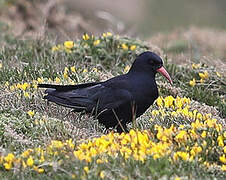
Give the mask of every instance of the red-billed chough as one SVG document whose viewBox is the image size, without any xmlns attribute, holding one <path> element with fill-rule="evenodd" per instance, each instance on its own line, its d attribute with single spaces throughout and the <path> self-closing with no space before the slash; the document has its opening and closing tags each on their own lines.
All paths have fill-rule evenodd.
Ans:
<svg viewBox="0 0 226 180">
<path fill-rule="evenodd" d="M 43 88 L 49 88 L 44 92 L 47 94 L 44 98 L 47 100 L 66 107 L 73 108 L 73 111 L 78 112 L 83 111 L 90 114 L 96 112 L 94 114 L 100 123 L 104 124 L 106 128 L 113 127 L 117 127 L 117 131 L 120 132 L 126 130 L 126 124 L 136 117 L 136 118 L 143 114 L 158 97 L 158 91 L 155 76 L 158 71 L 169 80 L 172 85 L 172 81 L 169 75 L 163 66 L 163 61 L 157 54 L 148 51 L 139 55 L 135 60 L 131 68 L 127 74 L 120 75 L 103 82 L 96 82 L 74 85 L 61 85 L 39 84 L 38 87 Z"/>
</svg>

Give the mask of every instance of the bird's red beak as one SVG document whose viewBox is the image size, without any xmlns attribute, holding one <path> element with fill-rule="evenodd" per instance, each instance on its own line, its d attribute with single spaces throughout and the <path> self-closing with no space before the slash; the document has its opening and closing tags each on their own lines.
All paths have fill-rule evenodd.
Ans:
<svg viewBox="0 0 226 180">
<path fill-rule="evenodd" d="M 172 81 L 170 76 L 164 67 L 163 66 L 161 67 L 158 69 L 157 68 L 157 72 L 161 73 L 163 76 L 167 78 L 171 85 L 172 83 Z"/>
</svg>

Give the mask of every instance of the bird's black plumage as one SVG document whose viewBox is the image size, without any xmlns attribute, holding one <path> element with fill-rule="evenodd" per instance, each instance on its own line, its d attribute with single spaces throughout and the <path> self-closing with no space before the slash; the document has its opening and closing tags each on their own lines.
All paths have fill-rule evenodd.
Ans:
<svg viewBox="0 0 226 180">
<path fill-rule="evenodd" d="M 155 79 L 155 75 L 158 70 L 163 68 L 163 63 L 161 58 L 153 52 L 144 52 L 137 57 L 128 73 L 123 75 L 117 76 L 106 81 L 102 82 L 94 82 L 76 85 L 67 85 L 65 86 L 61 85 L 39 84 L 38 86 L 42 88 L 49 88 L 44 92 L 47 94 L 44 98 L 50 101 L 66 107 L 73 108 L 77 112 L 84 111 L 88 113 L 96 112 L 96 117 L 100 123 L 104 124 L 106 128 L 117 126 L 117 131 L 121 132 L 126 129 L 126 123 L 131 122 L 134 117 L 138 117 L 144 113 L 153 103 L 158 96 L 158 91 Z M 167 75 L 163 73 L 171 83 L 172 82 L 168 74 Z"/>
</svg>

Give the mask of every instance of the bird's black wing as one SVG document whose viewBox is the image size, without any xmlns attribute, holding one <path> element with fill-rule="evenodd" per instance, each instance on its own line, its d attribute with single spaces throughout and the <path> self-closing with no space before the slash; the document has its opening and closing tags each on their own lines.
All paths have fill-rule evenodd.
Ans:
<svg viewBox="0 0 226 180">
<path fill-rule="evenodd" d="M 63 106 L 67 107 L 72 108 L 76 111 L 80 111 L 84 110 L 87 112 L 91 112 L 96 106 L 98 109 L 98 111 L 104 111 L 102 110 L 112 109 L 116 108 L 125 103 L 128 103 L 132 98 L 131 94 L 127 90 L 119 88 L 117 88 L 117 84 L 121 83 L 117 81 L 112 82 L 109 86 L 109 84 L 103 83 L 90 83 L 71 86 L 46 85 L 39 85 L 39 87 L 45 87 L 49 88 L 44 92 L 47 94 L 44 98 L 50 101 Z"/>
</svg>

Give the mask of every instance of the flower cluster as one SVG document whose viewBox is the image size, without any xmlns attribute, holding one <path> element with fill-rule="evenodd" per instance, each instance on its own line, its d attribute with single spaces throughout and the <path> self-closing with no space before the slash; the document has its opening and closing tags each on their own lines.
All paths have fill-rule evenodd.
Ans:
<svg viewBox="0 0 226 180">
<path fill-rule="evenodd" d="M 201 64 L 192 64 L 192 69 L 196 70 L 197 71 L 198 69 L 198 76 L 200 79 L 193 78 L 193 79 L 189 81 L 189 85 L 192 87 L 193 87 L 198 83 L 202 84 L 206 81 L 209 80 L 210 76 L 210 74 L 207 70 L 201 70 L 201 66 Z M 215 73 L 218 78 L 221 78 L 221 74 L 220 73 L 216 71 Z M 200 69 L 201 71 L 200 73 Z"/>
<path fill-rule="evenodd" d="M 147 157 L 147 156 L 151 155 L 156 159 L 161 157 L 164 156 L 170 152 L 169 149 L 169 144 L 164 142 L 156 142 L 152 141 L 148 131 L 142 131 L 144 132 L 132 130 L 130 132 L 126 134 L 124 133 L 120 134 L 116 133 L 110 133 L 107 135 L 102 136 L 99 138 L 95 138 L 87 143 L 83 143 L 78 146 L 78 150 L 74 151 L 74 154 L 78 159 L 88 161 L 86 162 L 91 162 L 92 158 L 98 155 L 106 153 L 108 155 L 116 157 L 120 155 L 124 157 L 125 159 L 132 158 L 144 162 L 144 161 Z"/>
<path fill-rule="evenodd" d="M 200 82 L 202 85 L 205 81 L 206 80 L 209 78 L 209 74 L 208 71 L 205 70 L 202 74 L 202 72 L 199 72 L 198 74 L 200 78 L 200 80 L 196 80 L 194 77 L 189 83 L 191 87 L 192 85 L 192 87 L 196 85 L 196 82 Z"/>
<path fill-rule="evenodd" d="M 226 149 L 225 142 L 226 134 L 225 130 L 220 123 L 217 122 L 217 119 L 213 118 L 210 113 L 206 114 L 201 113 L 197 109 L 191 110 L 191 100 L 188 98 L 184 98 L 168 96 L 164 98 L 160 96 L 157 100 L 156 103 L 159 109 L 152 111 L 152 118 L 162 118 L 164 122 L 169 116 L 172 122 L 176 117 L 178 120 L 187 119 L 187 122 L 183 122 L 179 124 L 177 130 L 172 124 L 170 128 L 165 128 L 156 125 L 157 133 L 157 138 L 162 141 L 166 142 L 170 142 L 174 144 L 175 151 L 173 155 L 173 160 L 176 161 L 180 159 L 188 161 L 192 161 L 195 160 L 201 162 L 205 165 L 209 167 L 211 163 L 214 163 L 211 165 L 221 164 L 221 169 L 225 171 L 225 157 Z M 214 155 L 217 161 L 215 162 L 208 162 Z"/>
<path fill-rule="evenodd" d="M 78 74 L 81 76 L 80 79 L 84 78 L 84 81 L 89 78 L 90 79 L 97 80 L 100 72 L 96 67 L 91 68 L 88 70 L 87 68 L 81 69 L 76 69 L 75 66 L 71 66 L 69 67 L 65 67 L 63 71 L 59 73 L 59 75 L 53 79 L 49 78 L 38 77 L 36 80 L 32 80 L 31 82 L 15 83 L 11 84 L 7 81 L 4 86 L 6 91 L 15 92 L 19 92 L 15 94 L 18 96 L 22 96 L 28 100 L 32 98 L 35 94 L 37 92 L 37 88 L 38 84 L 45 83 L 64 84 L 69 84 L 73 85 L 76 84 L 76 81 L 75 81 L 78 76 L 76 75 Z"/>
<path fill-rule="evenodd" d="M 56 169 L 64 164 L 64 161 L 68 161 L 69 158 L 72 163 L 79 160 L 89 164 L 95 160 L 97 164 L 104 163 L 108 163 L 108 157 L 121 157 L 125 159 L 133 159 L 145 163 L 146 159 L 151 157 L 155 160 L 160 158 L 167 157 L 173 162 L 177 163 L 181 161 L 190 162 L 194 161 L 208 168 L 214 166 L 224 171 L 226 170 L 225 164 L 226 160 L 225 156 L 226 150 L 225 142 L 226 134 L 221 125 L 214 119 L 208 117 L 204 122 L 197 119 L 189 126 L 180 125 L 179 127 L 172 125 L 168 128 L 157 125 L 156 124 L 153 131 L 147 130 L 141 131 L 132 129 L 129 133 L 122 133 L 120 134 L 111 132 L 98 138 L 94 138 L 82 143 L 77 146 L 73 143 L 71 139 L 64 142 L 56 140 L 52 141 L 46 148 L 40 148 L 28 149 L 21 154 L 17 156 L 12 153 L 0 157 L 0 166 L 2 165 L 7 170 L 13 169 L 32 170 L 41 173 L 47 172 L 54 168 Z M 84 173 L 88 173 L 90 169 L 86 166 L 84 166 Z M 184 99 L 180 101 L 187 103 L 188 99 Z M 104 177 L 104 172 L 102 172 L 100 176 Z M 159 104 L 163 106 L 163 104 L 159 102 Z"/>
<path fill-rule="evenodd" d="M 10 85 L 8 81 L 5 84 L 6 90 L 8 90 L 12 92 L 16 91 L 20 91 L 24 97 L 28 99 L 31 98 L 32 94 L 33 95 L 32 91 L 33 93 L 36 89 L 37 91 L 37 86 L 38 80 L 36 81 L 37 80 L 32 80 L 34 81 L 30 83 L 26 82 L 22 83 L 18 83 L 12 84 Z"/>
<path fill-rule="evenodd" d="M 137 44 L 132 44 L 122 39 L 122 40 L 117 36 L 118 37 L 113 36 L 113 34 L 109 32 L 105 33 L 103 33 L 102 36 L 98 37 L 91 35 L 85 34 L 82 36 L 82 40 L 72 41 L 65 41 L 61 46 L 61 44 L 53 46 L 52 48 L 52 52 L 61 51 L 69 53 L 76 52 L 77 49 L 81 47 L 80 46 L 84 47 L 86 50 L 91 49 L 92 52 L 97 52 L 98 49 L 105 47 L 105 49 L 107 49 L 109 45 L 109 44 L 113 46 L 111 49 L 114 48 L 121 49 L 124 51 L 135 51 L 137 48 Z"/>
<path fill-rule="evenodd" d="M 164 98 L 160 96 L 156 101 L 156 103 L 159 109 L 152 110 L 152 114 L 153 118 L 158 118 L 159 115 L 164 118 L 169 117 L 172 119 L 175 118 L 180 118 L 182 117 L 188 120 L 188 123 L 192 122 L 190 121 L 201 120 L 206 120 L 210 118 L 211 116 L 211 114 L 203 114 L 197 111 L 199 110 L 196 109 L 192 110 L 191 107 L 191 102 L 190 98 L 182 97 L 184 98 L 182 98 L 178 96 L 175 98 L 172 96 L 168 96 Z"/>
</svg>

